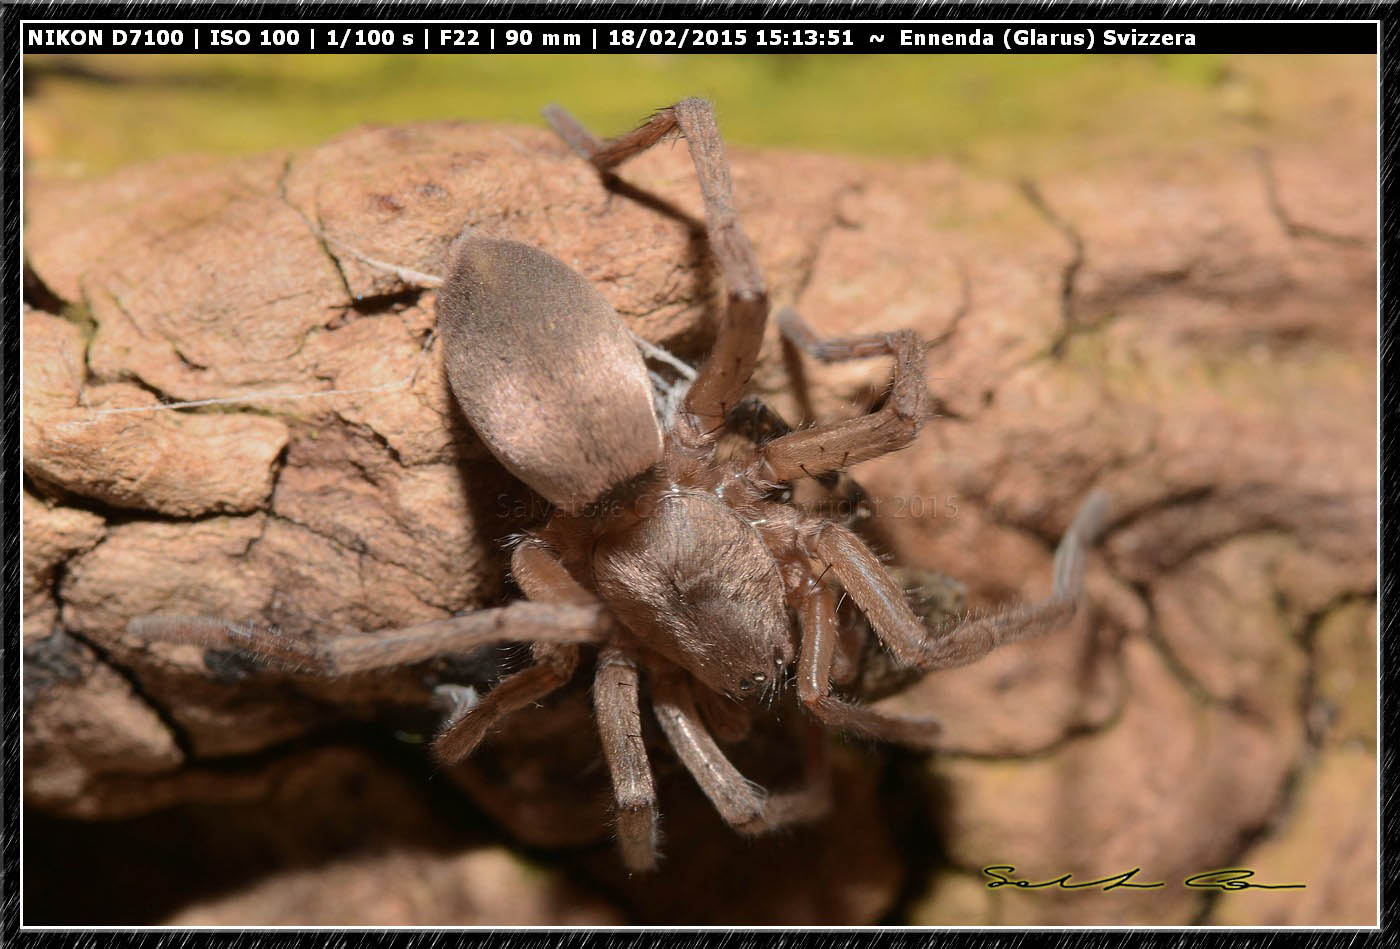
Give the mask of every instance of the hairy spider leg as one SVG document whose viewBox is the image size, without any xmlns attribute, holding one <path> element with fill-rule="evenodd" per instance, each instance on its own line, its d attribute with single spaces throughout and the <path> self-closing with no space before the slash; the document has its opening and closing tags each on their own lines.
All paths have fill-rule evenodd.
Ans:
<svg viewBox="0 0 1400 949">
<path fill-rule="evenodd" d="M 617 805 L 618 837 L 623 860 L 630 870 L 643 873 L 655 868 L 657 854 L 657 809 L 650 767 L 642 741 L 637 669 L 633 659 L 613 644 L 603 646 L 596 661 L 594 687 L 595 715 Z M 577 664 L 577 647 L 537 643 L 533 647 L 535 664 L 503 681 L 457 723 L 451 724 L 438 740 L 441 745 L 453 735 L 453 727 L 464 733 L 461 744 L 473 743 L 456 757 L 464 757 L 495 722 L 528 702 L 536 701 L 566 682 Z M 512 572 L 519 586 L 529 598 L 585 605 L 601 605 L 597 598 L 574 580 L 562 563 L 541 539 L 528 535 L 512 554 Z M 505 688 L 507 699 L 492 708 L 490 699 Z"/>
<path fill-rule="evenodd" d="M 546 117 L 568 145 L 593 164 L 604 177 L 613 176 L 612 169 L 679 130 L 686 139 L 702 192 L 708 241 L 724 279 L 727 295 L 726 311 L 715 344 L 686 396 L 686 412 L 692 418 L 691 437 L 701 438 L 722 426 L 727 411 L 736 404 L 756 365 L 768 313 L 767 294 L 752 245 L 741 226 L 733 203 L 731 174 L 710 102 L 690 97 L 658 112 L 637 129 L 607 141 L 600 141 L 565 111 L 556 107 L 546 110 Z"/>
<path fill-rule="evenodd" d="M 879 410 L 857 418 L 820 425 L 786 434 L 764 445 L 753 469 L 753 476 L 764 482 L 779 483 L 836 471 L 908 446 L 916 437 L 930 413 L 930 401 L 924 374 L 924 345 L 915 332 L 908 330 L 839 339 L 819 340 L 793 309 L 785 308 L 779 314 L 780 332 L 794 345 L 823 362 L 836 362 L 889 354 L 895 358 L 889 395 Z"/>
<path fill-rule="evenodd" d="M 802 634 L 798 668 L 798 697 L 815 718 L 842 731 L 919 748 L 933 749 L 942 731 L 941 725 L 933 718 L 889 715 L 868 707 L 847 702 L 832 694 L 830 681 L 834 653 L 838 636 L 835 603 L 830 589 L 813 577 L 795 596 Z"/>
<path fill-rule="evenodd" d="M 651 688 L 653 711 L 662 729 L 681 761 L 726 823 L 745 835 L 760 835 L 789 824 L 819 819 L 829 811 L 830 800 L 829 764 L 824 737 L 807 732 L 806 771 L 802 785 L 794 790 L 773 794 L 743 776 L 724 754 L 704 724 L 696 703 L 693 684 L 688 676 L 679 672 L 656 674 Z"/>
<path fill-rule="evenodd" d="M 611 614 L 602 606 L 521 602 L 404 628 L 368 633 L 348 633 L 315 642 L 287 635 L 274 627 L 238 623 L 213 617 L 149 615 L 134 618 L 128 625 L 127 638 L 140 643 L 161 642 L 181 643 L 234 651 L 252 656 L 279 671 L 320 676 L 332 676 L 378 670 L 430 660 L 446 653 L 465 652 L 484 646 L 523 641 L 564 645 L 605 642 L 615 629 Z"/>
<path fill-rule="evenodd" d="M 489 692 L 471 707 L 457 710 L 448 719 L 433 742 L 434 753 L 445 763 L 460 761 L 471 754 L 493 727 L 509 715 L 542 699 L 567 683 L 576 669 L 579 657 L 577 645 L 534 640 L 532 644 L 533 664 L 504 678 Z M 584 608 L 607 609 L 598 600 L 576 583 L 551 551 L 538 538 L 528 537 L 513 551 L 511 569 L 517 583 L 532 603 L 566 604 Z"/>
<path fill-rule="evenodd" d="M 655 868 L 658 855 L 658 823 L 656 798 L 650 766 L 642 737 L 638 671 L 635 661 L 618 647 L 608 646 L 600 650 L 595 671 L 593 698 L 602 746 L 610 774 L 617 806 L 617 835 L 624 864 L 633 872 L 646 872 Z"/>
<path fill-rule="evenodd" d="M 850 530 L 831 523 L 815 524 L 812 548 L 817 557 L 829 564 L 844 588 L 865 613 L 879 637 L 903 664 L 930 671 L 973 663 L 997 647 L 1045 633 L 1073 616 L 1082 595 L 1085 553 L 1099 533 L 1107 507 L 1107 494 L 1097 489 L 1086 498 L 1058 546 L 1054 563 L 1054 587 L 1050 598 L 1035 604 L 1013 606 L 984 617 L 968 618 L 950 630 L 932 635 L 914 614 L 898 584 L 869 549 Z"/>
</svg>

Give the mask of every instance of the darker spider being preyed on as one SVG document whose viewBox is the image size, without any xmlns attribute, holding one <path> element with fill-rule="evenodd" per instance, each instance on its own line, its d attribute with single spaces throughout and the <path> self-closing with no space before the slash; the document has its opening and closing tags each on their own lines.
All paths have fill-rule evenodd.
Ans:
<svg viewBox="0 0 1400 949">
<path fill-rule="evenodd" d="M 641 351 L 620 317 L 582 276 L 540 249 L 467 231 L 454 243 L 437 304 L 449 384 L 472 427 L 503 465 L 554 506 L 549 520 L 515 544 L 510 569 L 528 600 L 405 629 L 343 635 L 312 643 L 263 628 L 206 618 L 147 616 L 132 621 L 129 633 L 139 640 L 172 640 L 241 651 L 286 671 L 333 676 L 411 663 L 499 643 L 530 643 L 534 661 L 482 695 L 463 688 L 432 746 L 442 762 L 463 760 L 507 716 L 567 684 L 586 657 L 591 659 L 597 727 L 616 798 L 618 840 L 628 868 L 653 870 L 658 860 L 658 812 L 641 719 L 647 705 L 672 749 L 727 823 L 747 835 L 821 817 L 830 807 L 825 728 L 924 749 L 938 749 L 945 733 L 935 720 L 890 715 L 858 702 L 859 649 L 836 607 L 844 592 L 898 665 L 925 672 L 970 663 L 1003 644 L 1046 632 L 1071 617 L 1081 596 L 1085 554 L 1104 516 L 1105 498 L 1097 491 L 1086 500 L 1058 546 L 1051 598 L 931 630 L 911 607 L 900 584 L 850 527 L 792 502 L 787 486 L 801 479 L 821 479 L 910 445 L 933 413 L 924 370 L 925 343 L 910 330 L 823 341 L 790 309 L 777 315 L 782 336 L 806 356 L 826 363 L 885 356 L 893 362 L 891 386 L 877 409 L 857 418 L 778 432 L 736 452 L 718 447 L 740 413 L 763 338 L 770 304 L 752 248 L 733 205 L 729 169 L 710 104 L 689 98 L 618 138 L 601 142 L 561 109 L 547 113 L 553 128 L 617 190 L 630 192 L 613 169 L 676 132 L 686 140 L 703 193 L 706 237 L 726 290 L 726 305 L 713 346 L 703 363 L 659 397 Z M 804 714 L 805 779 L 794 788 L 764 790 L 738 772 L 715 737 L 737 734 L 753 716 L 769 715 L 794 695 Z"/>
</svg>

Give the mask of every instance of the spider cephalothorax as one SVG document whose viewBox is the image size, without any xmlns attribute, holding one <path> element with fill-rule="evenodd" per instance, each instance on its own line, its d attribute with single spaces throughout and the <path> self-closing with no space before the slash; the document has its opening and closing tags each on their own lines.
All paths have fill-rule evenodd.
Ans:
<svg viewBox="0 0 1400 949">
<path fill-rule="evenodd" d="M 535 663 L 506 677 L 480 699 L 468 692 L 434 742 L 445 762 L 465 758 L 504 716 L 543 697 L 572 678 L 584 647 L 596 647 L 593 694 L 598 726 L 618 805 L 618 834 L 626 864 L 637 871 L 653 867 L 657 856 L 655 794 L 640 725 L 644 697 L 672 748 L 728 823 L 749 834 L 822 814 L 828 794 L 819 759 L 798 790 L 768 795 L 738 774 L 712 735 L 719 719 L 763 709 L 795 674 L 797 698 L 815 722 L 864 736 L 932 749 L 940 738 L 932 720 L 888 715 L 836 695 L 859 671 L 837 621 L 836 590 L 847 593 L 896 662 L 922 671 L 973 662 L 998 645 L 1045 631 L 1073 614 L 1082 584 L 1084 550 L 1102 517 L 1102 495 L 1091 495 L 1059 545 L 1052 598 L 931 632 L 912 610 L 899 583 L 850 528 L 785 500 L 783 486 L 803 478 L 823 478 L 910 444 L 930 414 L 922 341 L 910 331 L 820 341 L 791 309 L 778 317 L 784 337 L 811 357 L 830 362 L 883 355 L 893 359 L 892 385 L 877 410 L 858 418 L 791 431 L 782 427 L 736 451 L 719 447 L 727 426 L 744 414 L 743 391 L 756 365 L 769 306 L 754 254 L 732 207 L 729 173 L 710 106 L 693 98 L 659 112 L 634 132 L 602 143 L 559 109 L 548 113 L 554 128 L 614 186 L 613 167 L 677 130 L 686 138 L 700 180 L 708 241 L 726 285 L 727 305 L 714 345 L 703 364 L 655 406 L 654 380 L 623 321 L 580 274 L 536 248 L 467 231 L 454 243 L 437 305 L 450 387 L 477 433 L 504 465 L 555 507 L 547 524 L 520 539 L 512 554 L 512 574 L 530 601 L 401 630 L 339 637 L 316 647 L 214 621 L 147 617 L 131 624 L 138 636 L 185 638 L 250 650 L 303 670 L 331 674 L 415 661 L 498 641 L 531 642 Z"/>
</svg>

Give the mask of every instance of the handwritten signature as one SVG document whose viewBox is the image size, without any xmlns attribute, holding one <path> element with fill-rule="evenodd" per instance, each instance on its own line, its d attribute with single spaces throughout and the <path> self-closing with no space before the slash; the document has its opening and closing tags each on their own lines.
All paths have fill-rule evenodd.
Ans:
<svg viewBox="0 0 1400 949">
<path fill-rule="evenodd" d="M 1068 890 L 1098 889 L 1106 892 L 1117 889 L 1153 889 L 1165 887 L 1165 882 L 1134 882 L 1133 878 L 1142 871 L 1137 867 L 1119 874 L 1089 881 L 1073 882 L 1072 872 L 1052 879 L 1036 882 L 1010 877 L 1017 870 L 1012 864 L 983 867 L 982 873 L 992 879 L 986 885 L 989 890 L 1009 885 L 1024 889 L 1056 888 Z M 1272 884 L 1250 882 L 1254 876 L 1254 870 L 1235 868 L 1226 868 L 1194 874 L 1183 881 L 1182 886 L 1189 888 L 1228 891 L 1251 889 L 1280 889 L 1307 888 L 1303 883 Z"/>
</svg>

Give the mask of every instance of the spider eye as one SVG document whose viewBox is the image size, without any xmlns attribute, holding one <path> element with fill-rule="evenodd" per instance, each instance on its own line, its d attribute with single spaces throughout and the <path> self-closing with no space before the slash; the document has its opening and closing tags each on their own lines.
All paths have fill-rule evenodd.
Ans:
<svg viewBox="0 0 1400 949">
<path fill-rule="evenodd" d="M 748 693 L 753 691 L 756 686 L 760 686 L 767 681 L 767 676 L 763 674 L 755 674 L 750 678 L 743 678 L 739 680 L 738 687 L 741 692 Z"/>
</svg>

